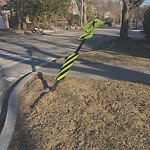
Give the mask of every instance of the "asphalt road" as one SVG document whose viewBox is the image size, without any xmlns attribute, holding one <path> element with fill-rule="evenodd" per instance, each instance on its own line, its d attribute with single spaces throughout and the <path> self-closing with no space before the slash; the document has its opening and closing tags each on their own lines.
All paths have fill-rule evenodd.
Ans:
<svg viewBox="0 0 150 150">
<path fill-rule="evenodd" d="M 3 121 L 4 115 L 2 111 L 2 104 L 5 108 L 7 106 L 7 102 L 3 101 L 4 96 L 11 85 L 21 77 L 27 73 L 32 71 L 36 71 L 38 68 L 38 71 L 42 70 L 44 66 L 45 66 L 52 61 L 58 58 L 65 57 L 69 54 L 75 51 L 80 42 L 76 40 L 79 35 L 84 32 L 78 31 L 74 32 L 68 31 L 63 34 L 47 36 L 45 35 L 30 35 L 18 34 L 14 34 L 7 32 L 0 31 L 0 127 L 2 119 Z M 119 35 L 119 30 L 115 29 L 106 29 L 108 30 L 101 29 L 97 29 L 96 28 L 94 37 L 86 41 L 86 42 L 80 52 L 81 53 L 88 52 L 86 51 L 98 50 L 103 49 L 111 39 L 113 39 Z"/>
</svg>

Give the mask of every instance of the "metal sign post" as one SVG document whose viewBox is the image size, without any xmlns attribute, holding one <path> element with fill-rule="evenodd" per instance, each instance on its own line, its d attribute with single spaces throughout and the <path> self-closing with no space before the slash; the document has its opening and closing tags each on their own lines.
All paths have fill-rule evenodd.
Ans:
<svg viewBox="0 0 150 150">
<path fill-rule="evenodd" d="M 106 23 L 105 23 L 102 21 L 98 19 L 94 19 L 94 20 L 83 26 L 82 28 L 86 33 L 79 36 L 78 40 L 82 40 L 80 44 L 74 53 L 69 55 L 66 59 L 65 63 L 62 66 L 60 70 L 56 79 L 56 81 L 51 90 L 52 91 L 54 91 L 58 85 L 65 77 L 68 73 L 69 70 L 73 64 L 75 60 L 78 57 L 79 53 L 80 50 L 86 40 L 91 38 L 94 34 L 94 33 L 90 31 L 94 30 L 97 26 L 98 27 L 103 24 L 108 24 Z"/>
<path fill-rule="evenodd" d="M 68 73 L 69 70 L 73 64 L 76 58 L 78 57 L 79 53 L 78 53 L 86 40 L 85 38 L 83 41 L 82 39 L 82 41 L 76 50 L 75 53 L 69 55 L 66 60 L 64 64 L 62 66 L 60 70 L 56 79 L 56 81 L 54 85 L 51 90 L 52 91 L 54 91 L 58 85 L 65 77 Z"/>
</svg>

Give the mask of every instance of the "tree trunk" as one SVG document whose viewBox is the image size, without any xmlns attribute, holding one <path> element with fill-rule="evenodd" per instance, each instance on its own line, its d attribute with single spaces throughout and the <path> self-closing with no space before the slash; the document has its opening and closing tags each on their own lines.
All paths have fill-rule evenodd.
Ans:
<svg viewBox="0 0 150 150">
<path fill-rule="evenodd" d="M 51 27 L 52 19 L 52 15 L 48 15 L 48 27 Z"/>
<path fill-rule="evenodd" d="M 20 30 L 21 28 L 21 18 L 19 10 L 16 15 L 16 26 L 17 30 Z"/>
<path fill-rule="evenodd" d="M 25 31 L 27 28 L 27 24 L 24 20 L 22 23 L 22 27 Z"/>
<path fill-rule="evenodd" d="M 123 0 L 123 4 L 122 17 L 122 21 L 120 33 L 120 39 L 123 40 L 127 40 L 128 38 L 128 27 L 129 19 L 128 21 L 129 17 L 129 1 L 127 0 Z"/>
<path fill-rule="evenodd" d="M 87 4 L 88 3 L 84 2 L 84 24 L 87 24 Z"/>
</svg>

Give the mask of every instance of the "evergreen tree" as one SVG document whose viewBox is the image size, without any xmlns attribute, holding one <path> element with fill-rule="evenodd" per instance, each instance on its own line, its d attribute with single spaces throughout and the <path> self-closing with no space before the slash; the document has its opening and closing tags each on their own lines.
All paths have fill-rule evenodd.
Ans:
<svg viewBox="0 0 150 150">
<path fill-rule="evenodd" d="M 43 19 L 47 19 L 45 20 L 50 23 L 51 17 L 57 15 L 63 16 L 67 15 L 69 5 L 71 0 L 7 0 L 7 5 L 6 3 L 5 8 L 9 9 L 15 17 L 16 23 L 18 27 L 19 28 L 20 28 L 24 21 L 26 16 L 30 17 L 33 20 L 38 20 L 39 18 Z"/>
</svg>

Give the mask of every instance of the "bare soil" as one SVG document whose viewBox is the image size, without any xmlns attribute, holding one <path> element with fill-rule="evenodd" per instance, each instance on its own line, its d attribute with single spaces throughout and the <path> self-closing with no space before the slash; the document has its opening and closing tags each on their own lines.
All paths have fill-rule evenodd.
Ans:
<svg viewBox="0 0 150 150">
<path fill-rule="evenodd" d="M 51 87 L 55 81 L 55 77 L 47 76 L 43 75 L 41 79 L 36 75 L 29 81 L 28 81 L 20 93 L 19 102 L 18 114 L 16 126 L 11 143 L 8 150 L 114 150 L 112 149 L 119 150 L 149 150 L 150 148 L 150 86 L 142 84 L 120 81 L 102 81 L 85 79 L 69 78 L 67 77 L 58 87 L 55 92 L 50 92 L 47 87 Z M 32 110 L 30 107 L 36 100 L 40 100 L 39 101 Z"/>
<path fill-rule="evenodd" d="M 106 49 L 98 51 L 89 52 L 79 55 L 79 59 L 90 60 L 90 61 L 101 62 L 105 62 L 117 64 L 129 65 L 146 66 L 150 66 L 150 47 L 148 47 L 146 46 L 148 45 L 150 46 L 150 41 L 146 40 L 139 39 L 141 40 L 135 39 L 131 39 L 128 41 L 116 41 L 114 42 L 114 46 L 110 49 Z"/>
</svg>

